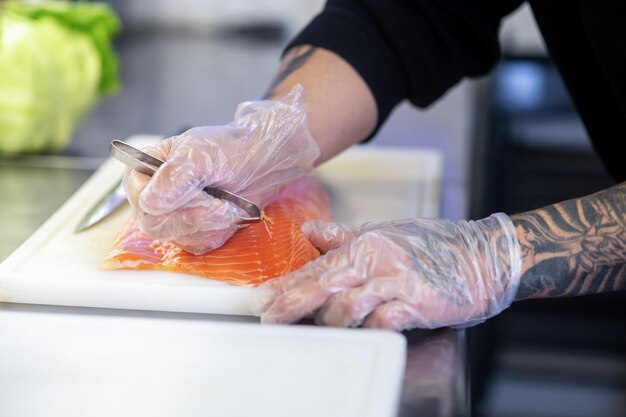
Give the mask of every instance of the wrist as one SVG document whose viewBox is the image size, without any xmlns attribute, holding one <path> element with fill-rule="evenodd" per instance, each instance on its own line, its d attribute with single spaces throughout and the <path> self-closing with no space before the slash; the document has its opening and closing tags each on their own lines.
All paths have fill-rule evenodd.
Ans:
<svg viewBox="0 0 626 417">
<path fill-rule="evenodd" d="M 484 297 L 489 299 L 487 318 L 499 313 L 510 306 L 514 300 L 520 285 L 521 267 L 522 262 L 520 245 L 517 236 L 515 227 L 511 219 L 505 213 L 495 213 L 488 217 L 474 222 L 477 251 L 476 262 L 481 266 L 482 274 L 482 286 L 484 290 Z"/>
<path fill-rule="evenodd" d="M 505 308 L 509 306 L 515 299 L 520 286 L 523 262 L 521 248 L 518 236 L 518 232 L 512 219 L 504 213 L 496 213 L 492 215 L 498 220 L 502 230 L 502 235 L 496 238 L 497 245 L 502 247 L 503 254 L 507 254 L 510 260 L 509 269 L 509 274 L 502 274 L 502 281 L 503 291 L 506 295 L 506 299 L 504 300 Z"/>
<path fill-rule="evenodd" d="M 242 129 L 244 134 L 239 143 L 228 142 L 223 144 L 224 154 L 228 156 L 228 164 L 234 168 L 233 178 L 237 180 L 240 193 L 260 207 L 263 207 L 274 199 L 283 188 L 292 182 L 312 172 L 314 165 L 320 154 L 319 146 L 310 133 L 307 126 L 306 103 L 302 86 L 296 85 L 285 97 L 275 101 L 263 100 L 244 102 L 238 106 L 234 119 L 227 127 L 234 129 Z"/>
</svg>

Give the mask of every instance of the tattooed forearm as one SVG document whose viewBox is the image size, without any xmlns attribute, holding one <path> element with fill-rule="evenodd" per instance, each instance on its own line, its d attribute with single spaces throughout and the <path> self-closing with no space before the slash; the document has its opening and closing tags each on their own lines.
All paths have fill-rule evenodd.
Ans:
<svg viewBox="0 0 626 417">
<path fill-rule="evenodd" d="M 306 46 L 298 46 L 289 52 L 288 54 L 281 64 L 277 74 L 273 80 L 267 92 L 264 96 L 265 99 L 270 98 L 276 95 L 276 89 L 288 76 L 306 63 L 316 51 L 318 47 Z"/>
<path fill-rule="evenodd" d="M 547 297 L 571 296 L 621 290 L 626 290 L 626 181 L 602 192 L 581 198 L 567 201 L 526 213 L 511 216 L 517 230 L 523 257 L 522 277 L 516 299 Z"/>
</svg>

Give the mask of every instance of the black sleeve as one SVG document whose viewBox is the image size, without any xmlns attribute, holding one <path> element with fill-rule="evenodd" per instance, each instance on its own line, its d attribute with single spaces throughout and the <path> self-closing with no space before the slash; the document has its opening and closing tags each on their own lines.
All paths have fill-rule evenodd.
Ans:
<svg viewBox="0 0 626 417">
<path fill-rule="evenodd" d="M 419 107 L 428 106 L 462 78 L 482 75 L 489 71 L 500 56 L 498 33 L 501 18 L 512 11 L 521 4 L 523 0 L 328 0 L 322 12 L 290 42 L 285 50 L 300 44 L 310 44 L 328 49 L 343 57 L 363 78 L 373 93 L 378 107 L 379 117 L 377 128 L 384 122 L 395 105 L 406 98 Z"/>
</svg>

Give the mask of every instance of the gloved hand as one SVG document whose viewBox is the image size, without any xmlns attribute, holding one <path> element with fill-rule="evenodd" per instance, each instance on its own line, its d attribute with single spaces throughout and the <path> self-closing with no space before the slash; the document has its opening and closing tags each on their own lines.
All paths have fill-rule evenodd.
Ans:
<svg viewBox="0 0 626 417">
<path fill-rule="evenodd" d="M 316 320 L 319 324 L 338 326 L 362 326 L 402 330 L 412 328 L 434 328 L 446 326 L 466 327 L 477 324 L 507 308 L 514 298 L 519 284 L 521 264 L 521 252 L 513 224 L 506 214 L 498 213 L 482 220 L 453 222 L 441 219 L 422 219 L 380 223 L 367 223 L 359 228 L 317 221 L 305 223 L 302 228 L 313 244 L 326 254 L 284 277 L 271 280 L 260 287 L 251 304 L 252 310 L 260 316 L 263 323 L 290 323 L 317 311 Z"/>
<path fill-rule="evenodd" d="M 166 162 L 151 178 L 135 171 L 127 170 L 124 176 L 124 186 L 138 227 L 144 232 L 157 239 L 174 242 L 182 248 L 195 254 L 205 253 L 222 245 L 237 229 L 236 214 L 246 215 L 245 211 L 229 202 L 208 196 L 202 189 L 208 185 L 236 193 L 263 208 L 289 183 L 309 173 L 320 153 L 319 147 L 308 131 L 305 112 L 302 87 L 298 85 L 281 101 L 253 101 L 240 104 L 236 111 L 234 121 L 225 126 L 196 127 L 144 150 Z"/>
</svg>

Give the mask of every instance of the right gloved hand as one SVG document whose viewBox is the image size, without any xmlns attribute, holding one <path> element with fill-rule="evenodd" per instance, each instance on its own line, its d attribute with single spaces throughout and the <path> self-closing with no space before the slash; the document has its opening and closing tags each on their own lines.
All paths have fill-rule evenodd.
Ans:
<svg viewBox="0 0 626 417">
<path fill-rule="evenodd" d="M 511 304 L 519 286 L 522 261 L 521 251 L 514 224 L 506 214 L 497 213 L 487 218 L 474 221 L 438 219 L 410 219 L 379 223 L 367 223 L 360 227 L 316 221 L 306 222 L 301 229 L 316 247 L 325 254 L 284 277 L 272 279 L 258 288 L 251 301 L 251 310 L 261 317 L 261 323 L 291 323 L 316 312 L 317 323 L 335 326 L 361 326 L 402 330 L 416 328 L 436 328 L 446 326 L 465 327 L 477 324 L 499 313 Z"/>
<path fill-rule="evenodd" d="M 124 173 L 124 187 L 133 211 L 134 219 L 141 230 L 156 239 L 172 241 L 183 249 L 196 254 L 201 254 L 219 247 L 237 230 L 236 215 L 247 215 L 244 211 L 228 201 L 213 198 L 202 191 L 205 186 L 217 187 L 237 194 L 251 201 L 261 209 L 271 202 L 286 185 L 312 171 L 314 162 L 320 155 L 319 147 L 308 131 L 303 100 L 303 88 L 298 84 L 289 94 L 279 101 L 252 101 L 239 104 L 233 122 L 225 126 L 196 127 L 143 150 L 167 162 L 151 177 L 129 169 Z"/>
</svg>

